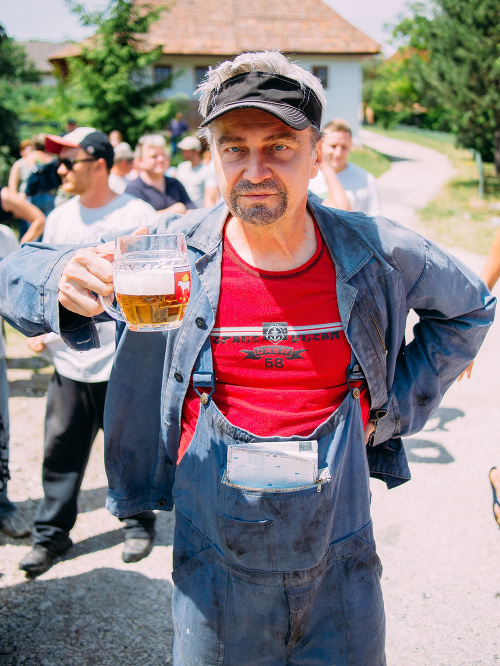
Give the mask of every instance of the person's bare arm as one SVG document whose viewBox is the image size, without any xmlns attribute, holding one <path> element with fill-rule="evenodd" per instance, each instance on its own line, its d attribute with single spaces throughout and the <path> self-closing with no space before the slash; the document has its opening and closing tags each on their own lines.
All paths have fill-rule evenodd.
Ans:
<svg viewBox="0 0 500 666">
<path fill-rule="evenodd" d="M 8 186 L 13 192 L 18 193 L 19 186 L 20 180 L 20 168 L 18 162 L 15 162 L 12 167 L 9 176 Z"/>
<path fill-rule="evenodd" d="M 17 193 L 8 188 L 2 188 L 1 193 L 2 208 L 7 212 L 11 212 L 17 217 L 26 220 L 30 225 L 30 227 L 21 239 L 21 242 L 28 242 L 36 239 L 42 234 L 45 224 L 45 215 L 34 205 L 24 199 Z"/>
<path fill-rule="evenodd" d="M 500 275 L 500 228 L 496 234 L 487 257 L 485 265 L 481 273 L 481 277 L 491 291 L 495 285 Z"/>
<path fill-rule="evenodd" d="M 487 257 L 485 265 L 480 275 L 488 288 L 491 291 L 500 277 L 500 228 L 496 234 Z M 464 376 L 470 378 L 474 362 L 472 362 L 461 374 L 458 379 L 459 382 Z"/>
<path fill-rule="evenodd" d="M 204 193 L 204 204 L 203 202 L 204 207 L 211 207 L 215 205 L 219 199 L 220 195 L 220 191 L 218 186 L 205 186 Z"/>
<path fill-rule="evenodd" d="M 172 213 L 185 214 L 187 210 L 185 205 L 181 202 L 178 202 L 166 208 L 161 210 L 157 211 L 158 214 L 168 213 Z"/>
<path fill-rule="evenodd" d="M 33 352 L 37 353 L 41 353 L 45 349 L 45 345 L 44 340 L 46 333 L 41 335 L 37 336 L 26 339 L 26 344 Z"/>
<path fill-rule="evenodd" d="M 328 159 L 331 148 L 325 144 L 323 144 L 323 160 L 320 167 L 325 177 L 328 187 L 329 197 L 322 202 L 324 206 L 336 208 L 348 211 L 352 210 L 350 203 L 340 182 L 334 169 Z"/>
</svg>

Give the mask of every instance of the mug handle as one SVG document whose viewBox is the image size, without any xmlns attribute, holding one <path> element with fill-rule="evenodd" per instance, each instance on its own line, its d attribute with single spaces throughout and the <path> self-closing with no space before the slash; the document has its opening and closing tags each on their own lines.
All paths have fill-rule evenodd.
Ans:
<svg viewBox="0 0 500 666">
<path fill-rule="evenodd" d="M 107 313 L 113 318 L 120 321 L 126 322 L 126 320 L 118 309 L 114 307 L 109 296 L 104 296 L 98 295 L 99 300 L 101 304 L 104 308 Z"/>
</svg>

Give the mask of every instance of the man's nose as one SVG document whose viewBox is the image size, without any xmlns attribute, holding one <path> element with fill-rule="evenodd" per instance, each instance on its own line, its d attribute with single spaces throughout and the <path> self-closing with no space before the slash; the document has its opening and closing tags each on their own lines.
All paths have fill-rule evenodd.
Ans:
<svg viewBox="0 0 500 666">
<path fill-rule="evenodd" d="M 245 170 L 245 179 L 255 183 L 260 182 L 271 177 L 272 173 L 270 169 L 267 165 L 262 155 L 256 152 L 249 154 Z"/>
<path fill-rule="evenodd" d="M 63 164 L 65 163 L 60 163 L 57 170 L 57 173 L 61 176 L 65 175 L 68 171 L 67 167 Z"/>
</svg>

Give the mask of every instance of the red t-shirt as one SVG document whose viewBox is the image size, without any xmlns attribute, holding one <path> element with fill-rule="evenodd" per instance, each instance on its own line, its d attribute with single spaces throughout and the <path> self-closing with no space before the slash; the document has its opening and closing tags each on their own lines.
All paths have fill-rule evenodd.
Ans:
<svg viewBox="0 0 500 666">
<path fill-rule="evenodd" d="M 331 415 L 347 395 L 347 368 L 350 364 L 351 350 L 343 331 L 337 302 L 335 266 L 316 226 L 317 249 L 313 257 L 301 267 L 286 272 L 271 272 L 257 269 L 240 258 L 226 237 L 224 241 L 220 298 L 214 327 L 210 335 L 216 385 L 212 400 L 232 424 L 260 436 L 306 436 Z M 178 462 L 184 453 L 193 437 L 199 412 L 200 399 L 190 383 L 183 406 L 182 427 Z M 365 426 L 369 417 L 369 397 L 366 389 L 361 392 L 361 405 Z"/>
</svg>

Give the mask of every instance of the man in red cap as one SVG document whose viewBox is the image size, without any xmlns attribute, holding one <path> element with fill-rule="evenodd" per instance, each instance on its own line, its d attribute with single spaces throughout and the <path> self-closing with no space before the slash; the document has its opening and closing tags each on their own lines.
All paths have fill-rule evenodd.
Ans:
<svg viewBox="0 0 500 666">
<path fill-rule="evenodd" d="M 29 344 L 33 351 L 48 353 L 55 366 L 47 397 L 44 455 L 42 474 L 44 497 L 38 505 L 33 532 L 33 548 L 21 561 L 19 567 L 30 575 L 38 575 L 48 569 L 56 558 L 64 553 L 72 544 L 69 534 L 77 518 L 77 499 L 92 444 L 103 423 L 104 402 L 115 349 L 115 325 L 111 322 L 98 324 L 101 347 L 83 354 L 69 349 L 55 333 L 29 339 Z M 60 158 L 58 172 L 62 180 L 62 189 L 73 198 L 58 207 L 48 216 L 43 237 L 44 242 L 70 244 L 95 243 L 103 234 L 156 223 L 156 214 L 148 204 L 128 194 L 119 195 L 110 188 L 108 182 L 110 169 L 113 165 L 114 152 L 106 134 L 87 127 L 80 127 L 63 137 L 47 135 L 46 148 Z M 125 519 L 125 544 L 122 556 L 125 562 L 137 561 L 151 552 L 155 516 L 150 510 Z"/>
</svg>

